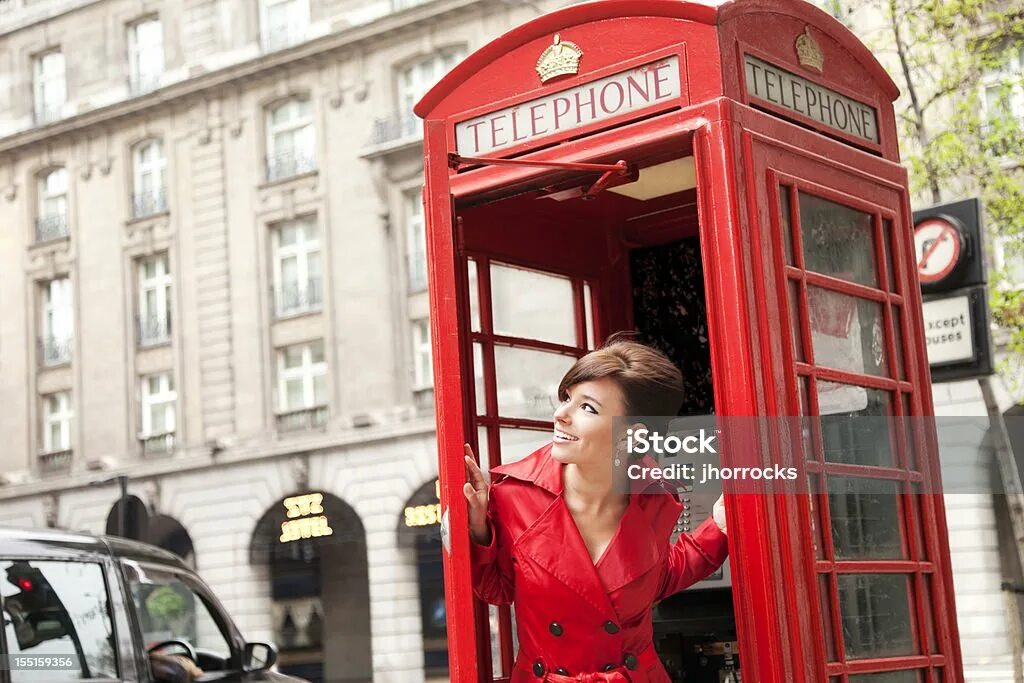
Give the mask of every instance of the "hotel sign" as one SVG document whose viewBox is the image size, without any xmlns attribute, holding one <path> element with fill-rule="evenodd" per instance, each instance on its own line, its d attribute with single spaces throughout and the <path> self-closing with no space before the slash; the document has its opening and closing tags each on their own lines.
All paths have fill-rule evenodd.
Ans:
<svg viewBox="0 0 1024 683">
<path fill-rule="evenodd" d="M 285 543 L 306 539 L 333 535 L 333 530 L 330 525 L 322 504 L 324 497 L 322 493 L 311 493 L 283 499 L 283 504 L 286 509 L 287 519 L 281 523 L 281 535 L 278 542 Z"/>
<path fill-rule="evenodd" d="M 880 143 L 877 111 L 872 107 L 746 53 L 744 59 L 747 95 L 809 118 L 828 128 L 842 132 L 851 137 L 876 144 Z"/>
<path fill-rule="evenodd" d="M 674 55 L 638 67 L 467 120 L 457 124 L 455 128 L 457 151 L 464 155 L 486 154 L 539 140 L 616 117 L 620 115 L 646 109 L 658 104 L 680 98 L 682 89 L 678 56 Z"/>
</svg>

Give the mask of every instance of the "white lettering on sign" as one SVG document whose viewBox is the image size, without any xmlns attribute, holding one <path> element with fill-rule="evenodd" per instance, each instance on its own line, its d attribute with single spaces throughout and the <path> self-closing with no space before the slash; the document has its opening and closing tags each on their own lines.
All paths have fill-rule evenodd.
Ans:
<svg viewBox="0 0 1024 683">
<path fill-rule="evenodd" d="M 873 107 L 843 95 L 750 55 L 744 54 L 747 94 L 810 118 L 817 122 L 855 137 L 877 143 L 879 139 L 877 112 Z"/>
<path fill-rule="evenodd" d="M 671 56 L 648 64 L 601 79 L 496 111 L 458 123 L 455 128 L 457 151 L 466 156 L 484 154 L 544 138 L 645 108 L 681 97 L 681 83 L 678 56 Z"/>
<path fill-rule="evenodd" d="M 968 361 L 974 358 L 975 352 L 972 334 L 972 323 L 969 296 L 957 296 L 950 298 L 928 301 L 923 303 L 923 313 L 926 335 L 927 354 L 930 365 L 960 361 Z"/>
</svg>

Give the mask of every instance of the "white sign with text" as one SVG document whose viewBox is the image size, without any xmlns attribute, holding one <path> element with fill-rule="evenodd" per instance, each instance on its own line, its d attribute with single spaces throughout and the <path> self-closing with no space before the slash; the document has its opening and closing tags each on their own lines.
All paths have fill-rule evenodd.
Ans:
<svg viewBox="0 0 1024 683">
<path fill-rule="evenodd" d="M 975 354 L 972 333 L 972 322 L 969 296 L 965 295 L 923 302 L 923 315 L 926 334 L 926 345 L 929 364 L 935 364 L 971 360 Z"/>
<path fill-rule="evenodd" d="M 485 154 L 531 142 L 652 106 L 681 97 L 682 87 L 678 56 L 674 55 L 651 63 L 562 91 L 479 116 L 456 124 L 455 130 L 457 151 L 465 157 Z"/>
</svg>

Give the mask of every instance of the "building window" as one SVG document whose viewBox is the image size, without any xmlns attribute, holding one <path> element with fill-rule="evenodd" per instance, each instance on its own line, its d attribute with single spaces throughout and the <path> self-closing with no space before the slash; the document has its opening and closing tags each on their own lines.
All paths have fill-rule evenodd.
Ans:
<svg viewBox="0 0 1024 683">
<path fill-rule="evenodd" d="M 166 454 L 173 451 L 176 426 L 175 406 L 177 398 L 172 373 L 166 372 L 141 377 L 141 424 L 140 439 L 144 455 Z"/>
<path fill-rule="evenodd" d="M 460 46 L 439 51 L 429 57 L 406 65 L 395 72 L 397 103 L 396 111 L 390 116 L 379 119 L 374 123 L 373 144 L 381 144 L 421 134 L 422 123 L 414 114 L 413 107 L 440 78 L 465 56 L 465 48 Z"/>
<path fill-rule="evenodd" d="M 38 201 L 36 221 L 36 241 L 40 242 L 67 237 L 69 233 L 68 228 L 68 174 L 64 167 L 49 169 L 38 176 L 37 191 Z"/>
<path fill-rule="evenodd" d="M 71 450 L 71 425 L 73 417 L 73 411 L 70 391 L 62 391 L 42 396 L 43 408 L 43 453 L 57 453 Z"/>
<path fill-rule="evenodd" d="M 307 31 L 310 21 L 309 0 L 264 0 L 262 4 L 262 37 L 264 49 L 269 51 L 283 49 L 298 44 L 306 39 Z"/>
<path fill-rule="evenodd" d="M 42 310 L 40 349 L 41 360 L 44 367 L 68 363 L 71 359 L 73 340 L 73 312 L 71 282 L 67 276 L 48 281 L 41 286 Z"/>
<path fill-rule="evenodd" d="M 419 191 L 409 193 L 405 196 L 407 262 L 409 292 L 417 292 L 425 290 L 427 286 L 426 261 L 426 244 L 424 214 L 422 196 Z"/>
<path fill-rule="evenodd" d="M 1010 290 L 1024 290 L 1024 250 L 1019 239 L 1006 236 L 998 236 L 995 241 L 996 266 L 1002 271 L 1003 279 L 1000 287 Z"/>
<path fill-rule="evenodd" d="M 311 103 L 309 99 L 293 98 L 270 109 L 267 116 L 267 180 L 272 181 L 302 174 L 315 170 L 314 139 L 314 130 Z"/>
<path fill-rule="evenodd" d="M 161 213 L 167 210 L 166 189 L 166 163 L 161 140 L 151 139 L 138 144 L 133 148 L 133 217 L 141 217 Z"/>
<path fill-rule="evenodd" d="M 163 26 L 158 18 L 153 17 L 136 22 L 129 27 L 130 89 L 133 94 L 141 94 L 157 88 L 164 68 Z"/>
<path fill-rule="evenodd" d="M 987 72 L 983 79 L 986 118 L 990 121 L 1011 118 L 1024 121 L 1024 50 L 1024 44 L 1009 50 L 1007 58 L 1000 67 Z"/>
<path fill-rule="evenodd" d="M 58 49 L 36 56 L 34 70 L 35 120 L 38 125 L 52 122 L 62 117 L 66 96 L 65 61 L 63 53 Z"/>
<path fill-rule="evenodd" d="M 326 383 L 327 370 L 322 339 L 312 342 L 288 346 L 278 350 L 278 403 L 277 426 L 280 431 L 287 431 L 320 427 L 326 423 L 327 388 Z"/>
<path fill-rule="evenodd" d="M 309 217 L 280 224 L 273 229 L 275 310 L 276 316 L 285 316 L 319 309 L 322 301 L 322 285 L 320 239 L 318 227 L 315 218 Z"/>
<path fill-rule="evenodd" d="M 413 387 L 414 391 L 421 391 L 433 388 L 432 360 L 429 320 L 421 319 L 412 322 L 413 341 L 413 362 L 414 376 Z"/>
<path fill-rule="evenodd" d="M 167 253 L 163 253 L 141 259 L 138 263 L 138 345 L 149 346 L 169 342 L 171 329 L 171 309 L 170 300 L 171 278 Z"/>
</svg>

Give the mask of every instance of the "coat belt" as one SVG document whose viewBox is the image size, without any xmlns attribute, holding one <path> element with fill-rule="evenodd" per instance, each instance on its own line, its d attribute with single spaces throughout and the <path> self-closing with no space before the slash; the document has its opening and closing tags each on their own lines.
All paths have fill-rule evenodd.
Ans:
<svg viewBox="0 0 1024 683">
<path fill-rule="evenodd" d="M 630 672 L 623 665 L 607 671 L 582 673 L 575 675 L 563 675 L 552 672 L 548 672 L 543 680 L 547 683 L 631 683 Z"/>
</svg>

